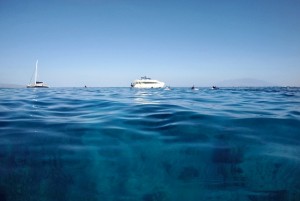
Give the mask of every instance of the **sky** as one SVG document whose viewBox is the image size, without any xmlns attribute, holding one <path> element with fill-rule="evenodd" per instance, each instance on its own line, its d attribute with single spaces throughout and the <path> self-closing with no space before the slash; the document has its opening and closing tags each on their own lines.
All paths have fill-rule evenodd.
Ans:
<svg viewBox="0 0 300 201">
<path fill-rule="evenodd" d="M 98 87 L 128 87 L 132 81 L 145 75 L 154 79 L 166 82 L 169 86 L 210 86 L 230 80 L 253 79 L 261 80 L 278 86 L 300 86 L 300 0 L 212 0 L 208 1 L 194 0 L 42 0 L 0 0 L 0 83 L 27 85 L 34 71 L 36 59 L 39 59 L 39 79 L 54 87 L 80 87 L 84 85 Z"/>
</svg>

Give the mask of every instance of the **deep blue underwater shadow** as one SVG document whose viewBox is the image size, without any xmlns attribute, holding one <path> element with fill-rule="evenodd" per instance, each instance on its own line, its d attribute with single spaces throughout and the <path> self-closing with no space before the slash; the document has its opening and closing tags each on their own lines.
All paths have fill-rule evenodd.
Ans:
<svg viewBox="0 0 300 201">
<path fill-rule="evenodd" d="M 299 144 L 300 122 L 300 88 L 222 88 L 218 90 L 202 89 L 195 91 L 185 88 L 175 88 L 169 91 L 152 89 L 148 90 L 138 90 L 126 88 L 92 88 L 82 89 L 70 88 L 50 89 L 0 89 L 0 201 L 48 201 L 52 200 L 93 201 L 174 201 L 191 200 L 230 201 L 234 200 L 249 201 L 300 201 L 300 149 Z"/>
</svg>

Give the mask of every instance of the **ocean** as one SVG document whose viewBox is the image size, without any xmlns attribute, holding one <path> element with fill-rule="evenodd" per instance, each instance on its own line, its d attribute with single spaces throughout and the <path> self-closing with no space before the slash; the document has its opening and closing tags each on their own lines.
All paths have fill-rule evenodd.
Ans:
<svg viewBox="0 0 300 201">
<path fill-rule="evenodd" d="M 107 88 L 60 88 L 38 89 L 0 89 L 0 201 L 218 201 L 300 201 L 300 88 L 289 88 L 271 87 L 269 88 L 221 88 L 215 91 L 204 87 L 195 92 L 188 88 L 175 88 L 171 90 L 155 89 Z"/>
</svg>

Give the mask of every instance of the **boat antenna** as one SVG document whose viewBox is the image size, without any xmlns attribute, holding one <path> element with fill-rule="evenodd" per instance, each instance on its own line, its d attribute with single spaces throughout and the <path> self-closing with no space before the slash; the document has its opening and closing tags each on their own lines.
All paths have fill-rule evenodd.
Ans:
<svg viewBox="0 0 300 201">
<path fill-rule="evenodd" d="M 30 80 L 29 85 L 32 83 L 33 75 L 34 77 L 34 72 L 33 72 Z"/>
<path fill-rule="evenodd" d="M 37 71 L 38 63 L 38 59 L 36 62 L 35 76 L 35 80 L 34 84 L 36 84 L 37 80 Z"/>
<path fill-rule="evenodd" d="M 33 77 L 35 76 L 35 71 L 33 71 L 29 84 L 29 85 L 32 84 Z"/>
</svg>

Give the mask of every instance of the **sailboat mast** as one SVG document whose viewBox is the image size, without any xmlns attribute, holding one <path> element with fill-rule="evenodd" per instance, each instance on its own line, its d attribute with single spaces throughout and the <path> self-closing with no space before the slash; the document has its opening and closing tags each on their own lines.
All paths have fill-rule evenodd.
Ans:
<svg viewBox="0 0 300 201">
<path fill-rule="evenodd" d="M 35 77 L 35 81 L 34 84 L 36 84 L 37 80 L 37 72 L 38 60 L 36 62 Z"/>
</svg>

